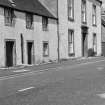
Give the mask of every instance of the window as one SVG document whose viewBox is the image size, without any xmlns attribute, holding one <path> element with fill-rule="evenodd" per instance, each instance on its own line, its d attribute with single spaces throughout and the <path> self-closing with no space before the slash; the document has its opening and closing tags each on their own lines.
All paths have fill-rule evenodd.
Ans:
<svg viewBox="0 0 105 105">
<path fill-rule="evenodd" d="M 28 13 L 26 13 L 26 28 L 28 29 L 32 29 L 33 27 L 33 15 Z"/>
<path fill-rule="evenodd" d="M 68 19 L 73 20 L 74 18 L 74 0 L 68 0 Z"/>
<path fill-rule="evenodd" d="M 46 17 L 42 17 L 42 25 L 43 31 L 47 31 L 48 29 L 48 18 Z"/>
<path fill-rule="evenodd" d="M 72 30 L 68 30 L 68 52 L 69 56 L 73 56 L 75 52 L 74 51 L 74 31 Z"/>
<path fill-rule="evenodd" d="M 82 22 L 85 23 L 86 23 L 86 0 L 82 0 Z"/>
<path fill-rule="evenodd" d="M 6 26 L 12 26 L 14 22 L 14 10 L 10 8 L 4 8 L 4 11 L 5 23 Z"/>
<path fill-rule="evenodd" d="M 49 48 L 48 41 L 44 41 L 43 44 L 43 55 L 44 57 L 49 56 Z"/>
<path fill-rule="evenodd" d="M 92 8 L 92 21 L 93 25 L 97 26 L 96 25 L 96 5 L 93 5 Z"/>
<path fill-rule="evenodd" d="M 97 40 L 95 32 L 93 35 L 93 50 L 96 55 L 97 52 Z"/>
</svg>

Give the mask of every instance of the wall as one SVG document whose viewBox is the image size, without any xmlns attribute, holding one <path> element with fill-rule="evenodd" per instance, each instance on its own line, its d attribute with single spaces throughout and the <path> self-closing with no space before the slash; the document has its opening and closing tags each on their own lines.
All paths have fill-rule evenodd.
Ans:
<svg viewBox="0 0 105 105">
<path fill-rule="evenodd" d="M 81 19 L 81 0 L 74 0 L 74 21 L 69 21 L 68 19 L 67 0 L 58 0 L 58 11 L 59 23 L 59 27 L 60 43 L 60 56 L 61 60 L 63 58 L 71 58 L 68 55 L 68 29 L 70 29 L 74 30 L 74 43 L 75 53 L 75 57 L 82 57 L 82 41 L 81 26 L 82 26 Z M 99 4 L 99 3 L 95 3 L 95 1 L 93 0 L 95 4 L 97 4 L 97 26 L 95 27 L 93 27 L 92 22 L 92 6 L 93 2 L 89 0 L 85 0 L 87 1 L 87 27 L 89 28 L 88 33 L 88 49 L 91 48 L 92 48 L 93 40 L 93 33 L 96 33 L 97 35 L 97 55 L 101 55 L 101 8 Z"/>
<path fill-rule="evenodd" d="M 24 61 L 26 65 L 27 63 L 27 43 L 26 45 L 27 40 L 33 40 L 34 42 L 34 48 L 35 64 L 41 63 L 43 61 L 56 60 L 57 58 L 57 48 L 58 44 L 57 39 L 57 24 L 56 20 L 52 19 L 49 19 L 49 24 L 48 26 L 49 30 L 45 32 L 43 31 L 42 30 L 42 18 L 43 17 L 34 15 L 34 29 L 32 30 L 26 29 L 25 13 L 17 11 L 14 12 L 16 17 L 16 22 L 14 27 L 5 26 L 4 19 L 4 8 L 1 8 L 0 6 L 0 31 L 1 29 L 0 34 L 0 61 L 3 61 L 1 62 L 0 62 L 0 66 L 5 66 L 5 39 L 15 39 L 16 41 L 16 63 L 17 65 L 21 65 L 22 64 L 21 61 L 21 41 L 20 37 L 21 33 L 23 35 L 24 43 Z M 49 41 L 49 57 L 43 57 L 43 47 L 42 42 L 44 41 Z"/>
</svg>

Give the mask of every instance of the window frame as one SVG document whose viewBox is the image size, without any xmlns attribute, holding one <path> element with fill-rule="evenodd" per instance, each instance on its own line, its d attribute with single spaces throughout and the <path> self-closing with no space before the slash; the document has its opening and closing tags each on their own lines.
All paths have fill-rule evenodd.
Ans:
<svg viewBox="0 0 105 105">
<path fill-rule="evenodd" d="M 68 54 L 69 56 L 75 56 L 75 46 L 74 45 L 75 42 L 74 42 L 74 30 L 70 29 L 68 30 Z M 72 48 L 73 52 L 72 53 L 70 47 L 72 45 L 73 48 Z M 72 35 L 72 38 L 71 38 L 71 35 Z M 71 38 L 71 39 L 70 38 Z M 73 44 L 73 45 L 72 44 Z"/>
<path fill-rule="evenodd" d="M 96 10 L 97 8 L 95 4 L 93 4 L 92 7 L 92 24 L 93 26 L 97 26 L 97 11 Z M 94 19 L 95 19 L 95 20 L 94 21 Z"/>
<path fill-rule="evenodd" d="M 5 6 L 4 11 L 4 16 L 5 26 L 13 26 L 14 24 L 14 20 L 15 16 L 14 13 L 14 9 L 10 8 L 6 8 Z"/>
<path fill-rule="evenodd" d="M 48 31 L 48 26 L 49 22 L 48 17 L 44 16 L 42 16 L 42 30 L 44 31 Z"/>
<path fill-rule="evenodd" d="M 94 54 L 97 54 L 97 35 L 96 33 L 93 33 L 93 48 Z M 94 51 L 94 45 L 96 45 L 96 50 L 95 48 L 96 51 Z M 95 39 L 94 40 L 94 38 L 95 38 Z"/>
<path fill-rule="evenodd" d="M 73 21 L 74 21 L 74 0 L 68 0 L 68 20 Z"/>
<path fill-rule="evenodd" d="M 33 14 L 31 13 L 26 13 L 26 29 L 33 29 L 34 28 L 33 25 L 34 27 L 33 23 L 34 25 L 33 21 L 34 22 L 33 18 Z"/>
<path fill-rule="evenodd" d="M 86 0 L 81 0 L 81 20 L 83 24 L 87 24 L 87 4 Z M 84 18 L 84 16 L 85 16 L 85 17 Z"/>
<path fill-rule="evenodd" d="M 43 57 L 48 57 L 49 56 L 49 41 L 43 41 Z M 47 43 L 47 47 L 48 51 L 47 52 L 48 54 L 45 54 L 44 44 Z"/>
</svg>

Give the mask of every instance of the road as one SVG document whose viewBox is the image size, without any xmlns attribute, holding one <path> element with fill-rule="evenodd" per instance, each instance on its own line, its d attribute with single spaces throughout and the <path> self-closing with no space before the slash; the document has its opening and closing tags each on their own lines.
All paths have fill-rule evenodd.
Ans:
<svg viewBox="0 0 105 105">
<path fill-rule="evenodd" d="M 54 68 L 43 70 L 39 72 L 34 72 L 34 71 L 23 74 L 16 75 L 12 76 L 2 77 L 0 79 L 0 105 L 105 105 L 105 95 L 104 97 L 105 89 L 105 58 L 104 60 L 94 61 L 80 64 L 70 65 L 65 64 Z"/>
</svg>

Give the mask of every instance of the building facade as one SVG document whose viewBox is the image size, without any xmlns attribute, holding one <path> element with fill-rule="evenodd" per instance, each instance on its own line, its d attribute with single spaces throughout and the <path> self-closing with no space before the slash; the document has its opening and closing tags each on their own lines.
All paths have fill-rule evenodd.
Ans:
<svg viewBox="0 0 105 105">
<path fill-rule="evenodd" d="M 61 59 L 65 58 L 80 57 L 85 57 L 94 55 L 97 56 L 101 55 L 101 14 L 101 4 L 102 2 L 98 0 L 58 0 L 58 10 L 59 28 L 59 33 L 60 53 L 60 57 Z M 95 54 L 92 54 L 93 53 Z"/>
<path fill-rule="evenodd" d="M 28 0 L 19 0 L 13 0 L 15 1 L 9 0 L 2 0 L 4 1 L 0 1 L 0 43 L 0 67 L 11 66 L 26 64 L 38 64 L 42 62 L 46 62 L 57 59 L 57 48 L 58 44 L 57 40 L 57 18 L 52 14 L 37 0 L 32 0 L 32 2 L 31 2 Z M 24 8 L 23 6 L 24 4 Z"/>
<path fill-rule="evenodd" d="M 102 9 L 102 15 L 101 13 L 102 17 L 101 19 L 102 21 L 101 25 L 102 35 L 102 55 L 105 56 L 105 9 L 103 7 Z"/>
<path fill-rule="evenodd" d="M 27 64 L 31 65 L 34 64 L 38 64 L 55 60 L 60 59 L 68 59 L 76 57 L 81 57 L 96 56 L 100 56 L 101 54 L 101 6 L 102 2 L 99 0 L 31 0 L 31 2 L 28 1 L 30 0 L 4 0 L 0 1 L 0 55 L 0 67 L 14 66 L 18 65 Z"/>
</svg>

